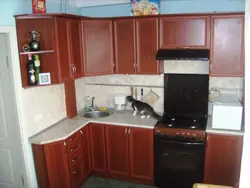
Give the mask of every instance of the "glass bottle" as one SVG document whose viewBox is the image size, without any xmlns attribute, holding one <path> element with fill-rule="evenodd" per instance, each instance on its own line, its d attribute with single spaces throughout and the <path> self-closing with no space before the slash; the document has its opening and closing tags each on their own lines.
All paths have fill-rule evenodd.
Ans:
<svg viewBox="0 0 250 188">
<path fill-rule="evenodd" d="M 40 66 L 40 60 L 38 55 L 34 55 L 34 59 L 35 73 L 35 78 L 37 83 L 39 83 L 39 78 L 40 68 L 41 64 Z"/>
<path fill-rule="evenodd" d="M 28 76 L 28 85 L 36 85 L 37 83 L 35 77 L 35 68 L 34 63 L 32 59 L 32 55 L 30 54 L 28 54 L 27 68 Z"/>
<path fill-rule="evenodd" d="M 29 44 L 31 52 L 32 51 L 39 51 L 40 49 L 40 44 L 37 39 L 39 37 L 39 33 L 35 31 L 32 31 L 31 34 L 31 39 L 32 37 L 30 44 Z"/>
</svg>

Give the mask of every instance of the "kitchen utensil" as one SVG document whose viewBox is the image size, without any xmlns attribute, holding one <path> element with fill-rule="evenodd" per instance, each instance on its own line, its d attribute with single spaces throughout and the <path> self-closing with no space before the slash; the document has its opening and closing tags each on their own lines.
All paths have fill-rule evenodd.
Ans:
<svg viewBox="0 0 250 188">
<path fill-rule="evenodd" d="M 150 105 L 153 105 L 159 98 L 159 96 L 151 89 L 149 93 L 144 97 L 144 101 Z"/>
<path fill-rule="evenodd" d="M 126 106 L 126 96 L 122 95 L 118 95 L 114 97 L 112 97 L 111 103 L 112 109 L 113 107 L 116 111 L 120 111 L 125 110 Z"/>
<path fill-rule="evenodd" d="M 143 88 L 141 88 L 141 93 L 140 100 L 143 101 Z"/>
</svg>

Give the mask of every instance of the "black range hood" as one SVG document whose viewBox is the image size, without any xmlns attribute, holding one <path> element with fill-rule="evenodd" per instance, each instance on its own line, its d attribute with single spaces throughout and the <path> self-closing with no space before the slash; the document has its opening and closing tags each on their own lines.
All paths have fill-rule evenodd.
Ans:
<svg viewBox="0 0 250 188">
<path fill-rule="evenodd" d="M 197 60 L 208 61 L 209 59 L 209 50 L 207 49 L 160 49 L 159 51 L 158 49 L 156 56 L 156 60 Z"/>
</svg>

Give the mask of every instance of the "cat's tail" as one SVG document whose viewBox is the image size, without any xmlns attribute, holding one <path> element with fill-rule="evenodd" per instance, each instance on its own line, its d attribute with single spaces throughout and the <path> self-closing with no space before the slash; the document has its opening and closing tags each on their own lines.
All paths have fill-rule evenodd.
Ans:
<svg viewBox="0 0 250 188">
<path fill-rule="evenodd" d="M 157 120 L 161 120 L 162 116 L 158 114 L 155 112 L 154 112 L 152 116 L 154 118 Z"/>
</svg>

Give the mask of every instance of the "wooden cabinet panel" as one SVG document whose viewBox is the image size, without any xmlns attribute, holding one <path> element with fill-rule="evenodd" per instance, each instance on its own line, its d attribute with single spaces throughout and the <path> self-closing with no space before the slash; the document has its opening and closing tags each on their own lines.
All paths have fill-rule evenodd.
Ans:
<svg viewBox="0 0 250 188">
<path fill-rule="evenodd" d="M 64 84 L 65 88 L 65 99 L 67 115 L 68 118 L 72 118 L 76 116 L 77 114 L 76 96 L 75 87 L 75 82 L 74 80 L 70 80 Z"/>
<path fill-rule="evenodd" d="M 72 65 L 71 69 L 73 73 L 73 77 L 76 78 L 81 78 L 79 77 L 83 76 L 83 69 L 82 52 L 82 48 L 81 35 L 80 30 L 81 32 L 80 24 L 80 20 L 78 19 L 70 19 L 69 29 L 70 31 L 70 42 L 71 54 L 70 59 L 71 57 L 71 67 Z"/>
<path fill-rule="evenodd" d="M 56 36 L 57 52 L 57 56 L 58 60 L 60 63 L 60 76 L 61 82 L 65 82 L 69 80 L 72 76 L 71 66 L 70 51 L 69 24 L 69 19 L 67 18 L 56 17 L 55 20 L 56 33 L 57 37 Z"/>
<path fill-rule="evenodd" d="M 44 145 L 46 160 L 47 170 L 49 181 L 49 187 L 53 187 L 54 188 L 58 187 L 63 188 L 69 188 L 70 186 L 70 181 L 69 168 L 67 154 L 66 145 L 65 147 L 64 141 L 59 141 L 61 142 L 57 142 L 49 144 Z"/>
<path fill-rule="evenodd" d="M 205 163 L 205 183 L 222 185 L 233 186 L 239 182 L 240 170 L 241 165 L 242 145 L 242 136 L 235 136 L 219 135 L 209 134 L 207 139 L 207 143 Z"/>
<path fill-rule="evenodd" d="M 87 178 L 91 171 L 91 167 L 90 152 L 90 146 L 89 129 L 89 125 L 86 126 L 80 130 L 82 139 L 81 141 L 83 156 L 83 180 L 85 180 Z"/>
<path fill-rule="evenodd" d="M 244 14 L 240 15 L 227 15 L 225 16 L 221 15 L 211 17 L 211 27 L 212 25 L 211 32 L 211 64 L 211 68 L 210 72 L 212 76 L 243 76 L 244 60 Z"/>
<path fill-rule="evenodd" d="M 73 165 L 72 166 L 69 171 L 71 180 L 71 187 L 74 188 L 79 188 L 81 185 L 83 174 L 83 169 L 82 160 L 80 160 Z"/>
<path fill-rule="evenodd" d="M 160 47 L 163 48 L 209 48 L 209 16 L 188 16 L 186 17 L 161 17 L 160 20 Z"/>
<path fill-rule="evenodd" d="M 111 173 L 121 175 L 129 175 L 129 168 L 128 149 L 128 141 L 127 132 L 128 128 L 120 126 L 106 125 L 105 124 L 106 143 L 107 157 L 108 171 Z"/>
<path fill-rule="evenodd" d="M 130 173 L 131 177 L 136 178 L 146 179 L 149 180 L 153 180 L 153 152 L 154 154 L 153 147 L 153 130 L 137 128 L 129 128 L 129 133 L 128 131 L 129 136 L 129 140 L 130 164 Z"/>
<path fill-rule="evenodd" d="M 135 74 L 135 65 L 136 61 L 135 56 L 135 19 L 128 18 L 126 19 L 115 19 L 114 22 L 114 30 L 115 60 L 116 65 L 115 70 L 116 73 L 121 74 Z"/>
<path fill-rule="evenodd" d="M 107 171 L 106 158 L 105 138 L 104 127 L 104 125 L 100 124 L 95 124 L 91 123 L 90 125 L 89 123 L 90 140 L 91 154 L 91 158 L 92 170 L 98 172 L 105 172 Z"/>
<path fill-rule="evenodd" d="M 89 75 L 108 74 L 114 73 L 114 68 L 113 45 L 113 35 L 112 20 L 98 19 L 94 19 L 90 20 L 82 20 L 82 31 L 83 37 L 85 64 L 84 66 L 85 70 L 85 75 Z"/>
<path fill-rule="evenodd" d="M 136 72 L 139 74 L 159 74 L 159 64 L 157 60 L 156 62 L 156 54 L 158 50 L 158 18 L 136 18 L 136 43 L 137 59 L 137 63 Z"/>
</svg>

